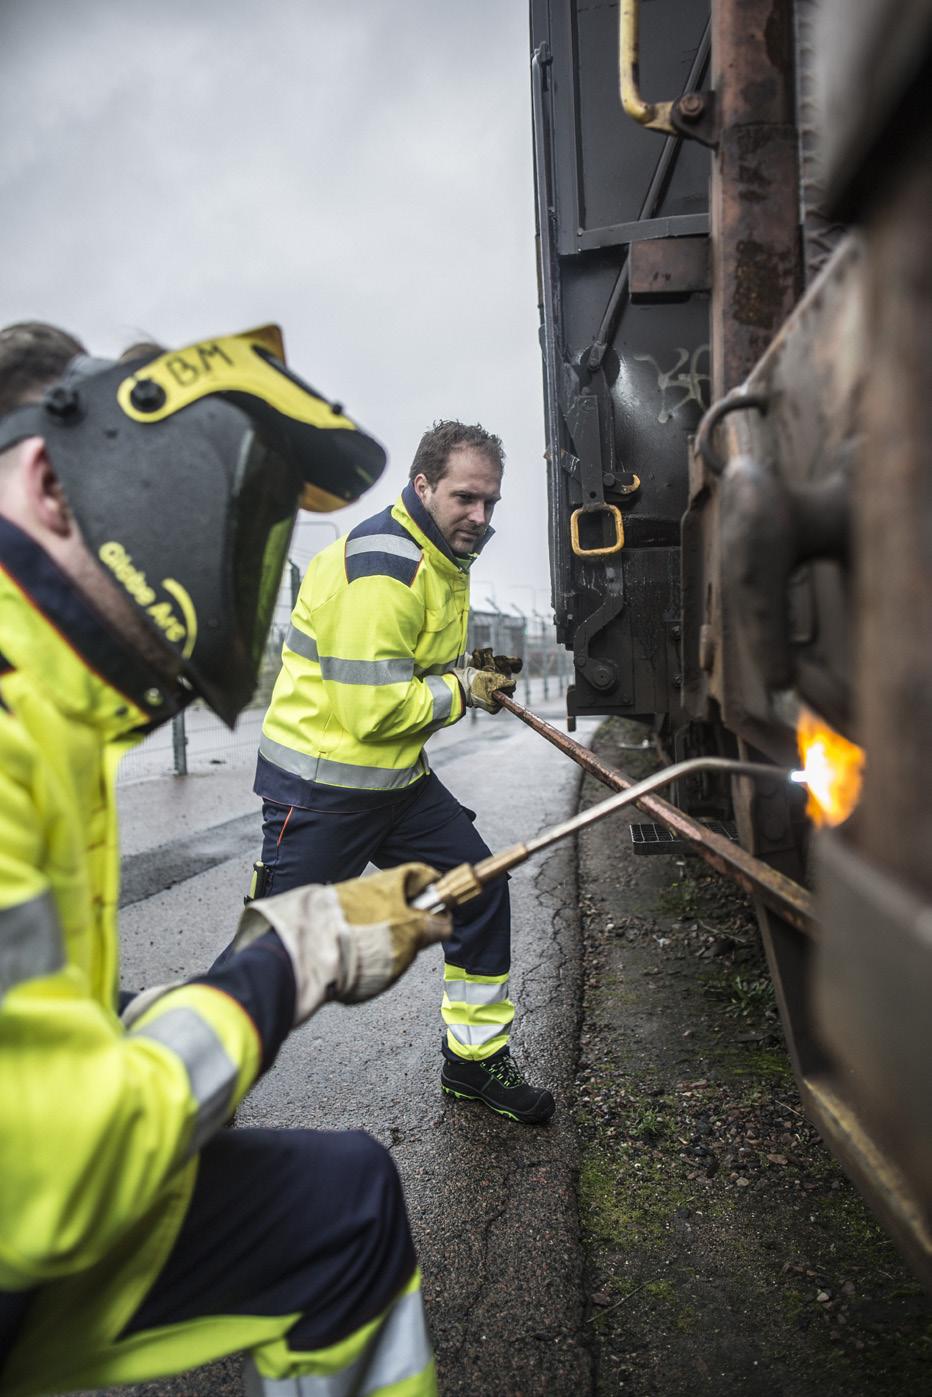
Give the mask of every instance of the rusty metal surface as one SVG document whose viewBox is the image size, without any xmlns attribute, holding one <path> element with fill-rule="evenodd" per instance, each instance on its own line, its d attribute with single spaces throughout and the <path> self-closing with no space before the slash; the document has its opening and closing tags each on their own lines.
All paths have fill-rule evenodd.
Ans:
<svg viewBox="0 0 932 1397">
<path fill-rule="evenodd" d="M 710 830 L 668 802 L 655 795 L 646 795 L 636 802 L 637 807 L 674 831 L 694 848 L 706 862 L 718 872 L 738 883 L 748 894 L 776 907 L 797 930 L 811 936 L 816 934 L 810 896 L 806 890 L 779 872 L 768 867 L 727 838 Z M 498 694 L 501 705 L 532 728 L 604 784 L 618 791 L 630 789 L 636 783 L 599 760 L 585 747 L 566 736 L 508 696 Z"/>
<path fill-rule="evenodd" d="M 850 625 L 850 501 L 854 463 L 863 426 L 864 391 L 871 361 L 862 242 L 850 234 L 788 320 L 738 393 L 717 403 L 702 425 L 691 467 L 691 501 L 684 525 L 684 693 L 687 708 L 695 718 L 707 717 L 714 704 L 727 727 L 782 762 L 793 744 L 792 713 L 784 713 L 786 691 L 796 690 L 843 732 L 852 733 L 852 639 Z"/>
<path fill-rule="evenodd" d="M 855 511 L 858 725 L 869 759 L 858 826 L 858 843 L 870 859 L 929 896 L 932 892 L 932 515 L 932 435 L 929 428 L 932 397 L 932 270 L 928 230 L 932 221 L 932 164 L 929 159 L 932 119 L 927 117 L 925 130 L 900 141 L 904 171 L 897 193 L 880 203 L 866 233 L 870 255 L 867 313 L 872 329 L 871 373 L 865 387 L 865 442 L 858 460 Z"/>
<path fill-rule="evenodd" d="M 832 1064 L 827 1076 L 837 1099 L 834 1113 L 854 1145 L 863 1135 L 873 1141 L 872 1150 L 885 1159 L 885 1168 L 877 1171 L 885 1206 L 897 1233 L 924 1262 L 926 1279 L 932 1283 L 932 1096 L 929 1089 L 929 1065 L 932 1060 L 932 902 L 863 857 L 841 832 L 823 832 L 816 840 L 818 909 L 825 937 L 814 951 L 814 1011 Z"/>
<path fill-rule="evenodd" d="M 629 253 L 629 291 L 633 301 L 652 301 L 682 297 L 697 292 L 709 290 L 710 284 L 710 261 L 709 240 L 705 237 L 675 238 L 646 240 L 632 244 Z"/>
<path fill-rule="evenodd" d="M 714 0 L 712 20 L 713 83 L 721 128 L 713 167 L 711 210 L 713 283 L 712 318 L 713 399 L 740 383 L 764 351 L 797 300 L 800 278 L 798 235 L 797 142 L 795 125 L 792 5 L 786 0 Z"/>
<path fill-rule="evenodd" d="M 849 827 L 815 842 L 818 909 L 826 940 L 814 955 L 813 997 L 818 1027 L 832 1066 L 823 1084 L 827 1102 L 819 1103 L 836 1148 L 926 1283 L 932 1288 L 932 1094 L 929 1089 L 932 1036 L 932 697 L 932 450 L 928 409 L 932 396 L 932 286 L 928 234 L 932 211 L 932 170 L 928 158 L 932 121 L 927 109 L 924 124 L 891 132 L 884 153 L 887 173 L 864 222 L 865 317 L 871 328 L 870 371 L 863 384 L 863 442 L 855 460 L 854 511 L 855 725 L 867 759 L 861 803 Z"/>
<path fill-rule="evenodd" d="M 801 280 L 792 8 L 789 0 L 714 0 L 712 11 L 712 66 L 720 133 L 713 163 L 710 200 L 712 292 L 710 314 L 712 399 L 715 404 L 745 380 L 793 310 Z M 773 714 L 769 696 L 748 658 L 739 633 L 747 615 L 730 608 L 723 571 L 725 561 L 721 509 L 724 480 L 695 450 L 689 461 L 689 501 L 682 523 L 682 693 L 684 710 L 695 723 L 722 723 L 782 764 L 789 760 L 794 746 L 792 731 Z M 722 423 L 711 443 L 723 464 L 726 427 Z M 782 604 L 769 593 L 764 605 Z M 751 414 L 736 413 L 730 423 Z"/>
<path fill-rule="evenodd" d="M 823 57 L 820 47 L 819 21 L 825 8 L 824 0 L 795 0 L 797 121 L 799 137 L 800 181 L 804 274 L 807 285 L 821 271 L 844 235 L 844 226 L 827 215 L 828 202 L 824 164 L 824 152 L 820 137 L 824 129 L 818 84 Z"/>
</svg>

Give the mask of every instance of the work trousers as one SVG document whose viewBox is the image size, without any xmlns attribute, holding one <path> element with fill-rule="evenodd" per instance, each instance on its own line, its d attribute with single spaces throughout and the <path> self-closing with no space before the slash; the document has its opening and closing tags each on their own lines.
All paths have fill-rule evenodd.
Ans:
<svg viewBox="0 0 932 1397">
<path fill-rule="evenodd" d="M 265 896 L 286 891 L 303 884 L 339 882 L 359 876 L 370 862 L 381 869 L 417 859 L 443 872 L 465 862 L 476 863 L 491 853 L 474 827 L 475 814 L 461 805 L 432 771 L 399 793 L 335 791 L 333 800 L 316 809 L 263 801 L 263 859 L 267 880 Z M 490 884 L 481 895 L 453 911 L 454 934 L 444 944 L 444 989 L 441 1012 L 446 1028 L 444 1052 L 449 1058 L 488 1059 L 506 1048 L 515 1009 L 508 995 L 510 960 L 510 903 L 506 878 Z"/>
<path fill-rule="evenodd" d="M 346 1397 L 387 1392 L 413 1397 L 431 1397 L 436 1391 L 433 1361 L 421 1303 L 420 1283 L 400 1181 L 386 1149 L 362 1132 L 224 1130 L 201 1151 L 193 1196 L 168 1259 L 130 1320 L 111 1333 L 100 1315 L 100 1304 L 119 1309 L 119 1288 L 105 1259 L 89 1271 L 38 1288 L 28 1296 L 0 1296 L 0 1390 L 9 1397 L 137 1381 L 173 1374 L 247 1349 L 247 1392 L 265 1397 Z"/>
</svg>

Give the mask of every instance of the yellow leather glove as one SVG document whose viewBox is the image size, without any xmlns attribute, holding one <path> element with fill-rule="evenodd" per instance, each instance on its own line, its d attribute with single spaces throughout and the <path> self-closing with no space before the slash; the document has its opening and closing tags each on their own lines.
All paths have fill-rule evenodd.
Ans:
<svg viewBox="0 0 932 1397">
<path fill-rule="evenodd" d="M 477 707 L 494 714 L 500 710 L 500 704 L 493 700 L 492 695 L 497 691 L 509 694 L 514 692 L 516 685 L 515 680 L 496 671 L 467 666 L 451 670 L 462 687 L 466 707 Z"/>
<path fill-rule="evenodd" d="M 296 980 L 295 1026 L 306 1021 L 322 1004 L 333 998 L 349 1004 L 371 998 L 392 984 L 401 975 L 421 949 L 448 936 L 453 928 L 449 914 L 429 914 L 415 910 L 409 903 L 440 874 L 426 865 L 413 863 L 335 885 L 308 885 L 251 903 L 242 914 L 233 948 L 240 949 L 271 928 L 277 932 L 291 958 Z"/>
</svg>

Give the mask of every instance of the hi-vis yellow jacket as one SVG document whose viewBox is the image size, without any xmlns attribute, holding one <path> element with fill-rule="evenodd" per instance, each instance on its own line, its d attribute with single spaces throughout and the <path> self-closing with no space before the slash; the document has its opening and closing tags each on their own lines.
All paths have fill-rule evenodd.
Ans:
<svg viewBox="0 0 932 1397">
<path fill-rule="evenodd" d="M 225 1119 L 259 1073 L 263 1049 L 254 1021 L 236 999 L 207 984 L 186 984 L 162 996 L 127 1033 L 115 1010 L 118 972 L 117 932 L 118 860 L 114 788 L 117 761 L 133 739 L 125 735 L 147 722 L 167 700 L 135 658 L 82 599 L 41 549 L 15 526 L 0 517 L 0 1145 L 0 1291 L 40 1290 L 28 1322 L 42 1342 L 45 1282 L 75 1283 L 73 1314 L 59 1314 L 48 1340 L 64 1342 L 69 1320 L 80 1323 L 82 1272 L 108 1258 L 95 1274 L 92 1323 L 118 1326 L 130 1316 L 161 1267 L 177 1233 L 193 1185 L 196 1149 Z"/>
<path fill-rule="evenodd" d="M 255 790 L 263 797 L 288 804 L 313 806 L 321 787 L 373 791 L 403 790 L 429 770 L 423 747 L 432 731 L 455 722 L 463 715 L 465 700 L 451 668 L 464 662 L 468 616 L 470 560 L 455 556 L 409 484 L 395 505 L 362 523 L 313 558 L 303 582 L 283 649 L 282 666 L 263 725 Z"/>
</svg>

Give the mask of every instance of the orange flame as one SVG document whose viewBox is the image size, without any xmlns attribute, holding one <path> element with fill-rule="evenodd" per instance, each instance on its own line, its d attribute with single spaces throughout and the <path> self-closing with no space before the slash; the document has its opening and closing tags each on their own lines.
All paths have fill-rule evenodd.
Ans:
<svg viewBox="0 0 932 1397">
<path fill-rule="evenodd" d="M 808 789 L 807 813 L 817 826 L 838 826 L 851 815 L 860 797 L 865 759 L 864 751 L 830 727 L 812 711 L 802 708 L 797 726 L 797 742 L 803 769 L 802 778 Z"/>
</svg>

